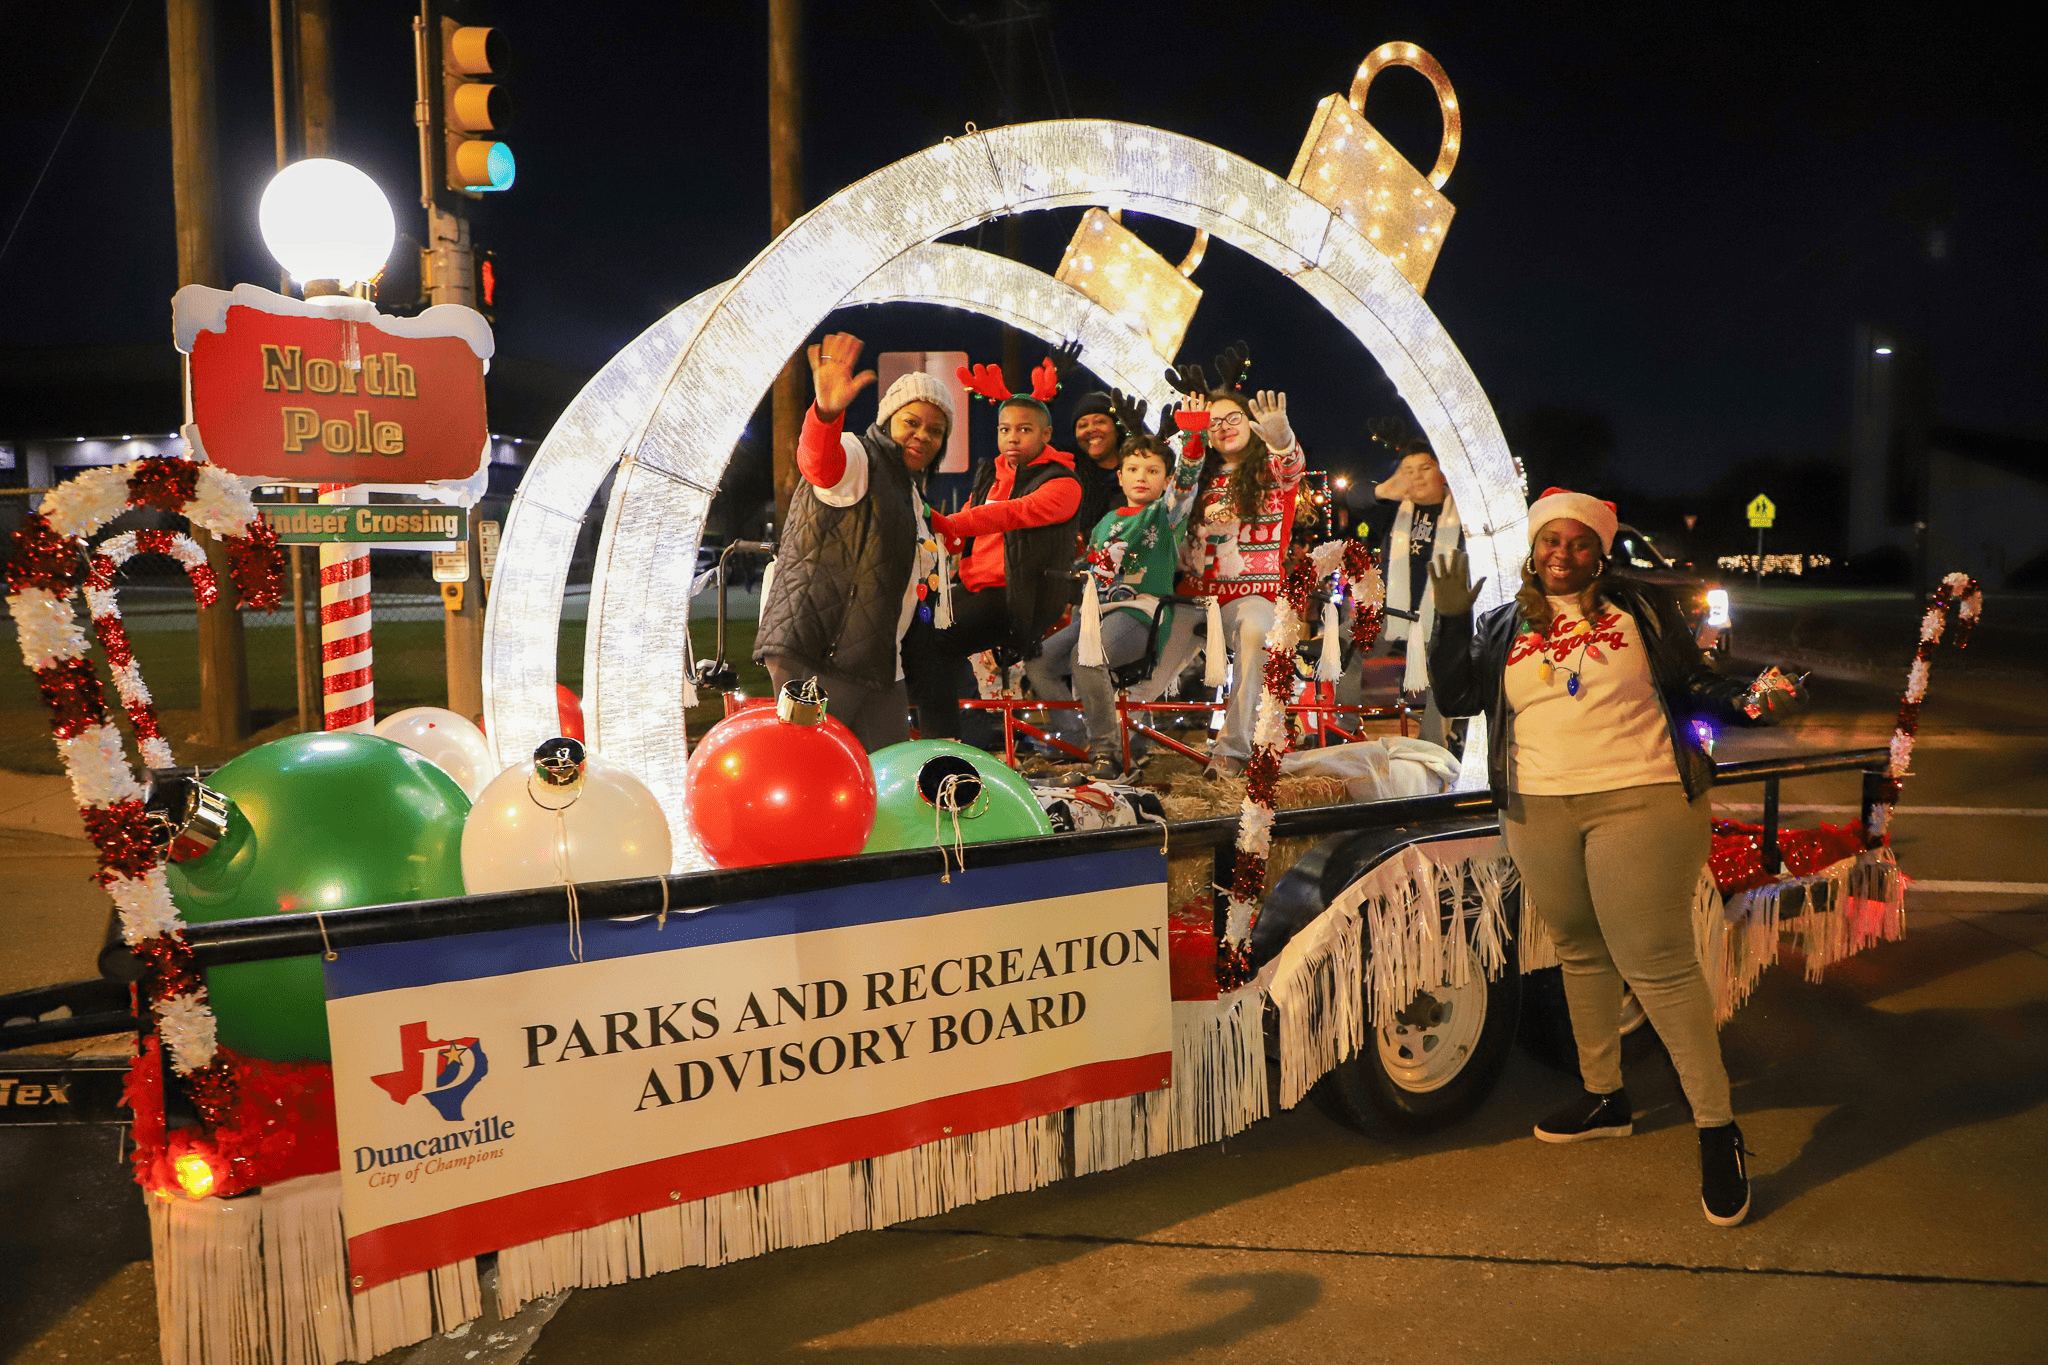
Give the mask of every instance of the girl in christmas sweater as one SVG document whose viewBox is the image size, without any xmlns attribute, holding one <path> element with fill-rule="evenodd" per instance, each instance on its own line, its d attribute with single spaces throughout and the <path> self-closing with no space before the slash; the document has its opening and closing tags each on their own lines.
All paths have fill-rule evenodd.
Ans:
<svg viewBox="0 0 2048 1365">
<path fill-rule="evenodd" d="M 1235 664 L 1224 729 L 1212 750 L 1206 777 L 1236 777 L 1244 772 L 1262 682 L 1261 671 L 1265 639 L 1273 623 L 1291 531 L 1297 489 L 1306 460 L 1288 421 L 1286 395 L 1268 390 L 1249 396 L 1227 385 L 1191 394 L 1177 419 L 1183 430 L 1202 432 L 1207 437 L 1197 499 L 1180 555 L 1185 595 L 1211 597 L 1220 601 L 1223 640 L 1209 639 L 1207 649 L 1227 648 Z"/>
</svg>

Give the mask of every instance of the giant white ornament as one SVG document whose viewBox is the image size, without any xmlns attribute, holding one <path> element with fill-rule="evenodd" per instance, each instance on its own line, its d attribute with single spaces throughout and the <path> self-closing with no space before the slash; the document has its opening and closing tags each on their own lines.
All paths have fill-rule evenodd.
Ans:
<svg viewBox="0 0 2048 1365">
<path fill-rule="evenodd" d="M 671 829 L 658 801 L 640 781 L 622 767 L 592 754 L 585 757 L 581 782 L 570 787 L 550 786 L 530 764 L 520 763 L 499 774 L 477 796 L 463 830 L 462 862 L 465 890 L 472 894 L 654 876 L 668 872 L 672 859 Z"/>
<path fill-rule="evenodd" d="M 415 751 L 449 775 L 474 803 L 479 793 L 498 770 L 483 732 L 472 722 L 452 711 L 435 707 L 414 707 L 392 714 L 376 724 L 374 733 Z"/>
<path fill-rule="evenodd" d="M 1084 365 L 1126 390 L 1160 397 L 1159 364 L 1146 339 L 1074 291 L 1032 271 L 965 248 L 929 246 L 938 238 L 1017 211 L 1108 204 L 1201 228 L 1272 267 L 1325 306 L 1380 363 L 1437 453 L 1464 519 L 1473 576 L 1485 576 L 1478 609 L 1504 601 L 1525 545 L 1525 509 L 1500 425 L 1476 378 L 1420 294 L 1387 257 L 1326 206 L 1262 167 L 1194 138 L 1104 119 L 1016 125 L 947 141 L 880 170 L 833 196 L 785 231 L 734 280 L 684 304 L 622 351 L 580 393 L 545 440 L 508 515 L 486 628 L 484 680 L 489 733 L 500 758 L 511 759 L 554 730 L 555 655 L 566 572 L 590 497 L 618 465 L 591 588 L 585 663 L 585 712 L 592 746 L 641 773 L 677 828 L 684 828 L 682 676 L 687 640 L 687 592 L 705 514 L 739 433 L 786 359 L 835 307 L 912 298 L 967 308 L 1055 341 L 1078 336 Z M 1485 723 L 1470 724 L 1461 787 L 1484 783 Z M 704 865 L 695 847 L 678 840 L 677 869 Z M 1346 394 L 1302 395 L 1296 401 L 1344 403 Z"/>
</svg>

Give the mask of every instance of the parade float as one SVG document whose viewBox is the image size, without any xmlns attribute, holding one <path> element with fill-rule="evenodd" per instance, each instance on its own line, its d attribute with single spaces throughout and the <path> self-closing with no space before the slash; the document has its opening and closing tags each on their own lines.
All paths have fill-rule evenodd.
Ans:
<svg viewBox="0 0 2048 1365">
<path fill-rule="evenodd" d="M 1422 296 L 1453 213 L 1441 191 L 1462 141 L 1456 102 L 1440 67 L 1413 44 L 1387 44 L 1321 106 L 1287 177 L 1190 137 L 1103 119 L 969 130 L 851 184 L 792 225 L 738 275 L 682 305 L 614 357 L 571 404 L 534 458 L 505 526 L 485 635 L 485 739 L 415 716 L 383 735 L 304 735 L 254 751 L 201 781 L 177 780 L 120 637 L 111 567 L 134 552 L 173 553 L 216 591 L 176 537 L 88 542 L 120 507 L 141 500 L 230 538 L 241 601 L 274 601 L 276 565 L 240 485 L 202 456 L 84 475 L 28 519 L 9 565 L 10 601 L 118 912 L 114 970 L 138 985 L 138 1047 L 127 1077 L 167 1361 L 356 1361 L 458 1326 L 481 1311 L 480 1257 L 494 1257 L 499 1313 L 540 1295 L 802 1246 L 1218 1140 L 1310 1095 L 1376 1136 L 1429 1132 L 1465 1117 L 1490 1093 L 1518 1028 L 1522 974 L 1555 961 L 1521 904 L 1484 782 L 1484 719 L 1420 796 L 1295 761 L 1295 652 L 1329 583 L 1353 594 L 1361 642 L 1375 629 L 1378 568 L 1358 542 L 1321 545 L 1290 574 L 1268 647 L 1251 767 L 1224 809 L 1192 810 L 1137 793 L 1038 794 L 990 753 L 922 741 L 864 758 L 800 688 L 690 737 L 689 601 L 704 518 L 745 420 L 791 353 L 836 309 L 909 301 L 964 309 L 1069 346 L 1103 383 L 1165 406 L 1167 369 L 1201 294 L 1190 278 L 1211 239 L 1231 244 L 1325 306 L 1387 375 L 1435 449 L 1463 516 L 1482 609 L 1502 599 L 1525 545 L 1523 491 L 1487 396 Z M 1883 842 L 1935 645 L 1954 606 L 1966 631 L 1980 604 L 1973 583 L 1948 582 L 1933 603 L 1893 749 L 1723 766 L 1722 780 L 1767 783 L 1763 825 L 1722 830 L 1695 904 L 1701 951 L 1725 1018 L 1788 943 L 1810 974 L 1901 931 L 1902 881 Z M 583 745 L 563 737 L 556 664 L 566 572 L 587 507 L 610 479 L 586 640 Z M 1420 70 L 1439 92 L 1445 137 L 1427 174 L 1393 154 L 1362 115 L 1367 86 L 1389 64 Z M 1057 276 L 940 240 L 1008 213 L 1090 209 Z M 1779 831 L 1775 785 L 1786 776 L 1866 770 L 1867 819 L 1850 830 Z M 143 757 L 131 767 L 73 612 L 81 583 Z M 1184 224 L 1198 241 L 1177 268 L 1121 226 L 1123 210 Z"/>
</svg>

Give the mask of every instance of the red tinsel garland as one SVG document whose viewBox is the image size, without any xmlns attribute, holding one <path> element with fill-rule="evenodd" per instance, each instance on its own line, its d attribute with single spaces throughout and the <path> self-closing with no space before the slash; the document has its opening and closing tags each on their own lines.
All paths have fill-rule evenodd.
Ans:
<svg viewBox="0 0 2048 1365">
<path fill-rule="evenodd" d="M 183 1079 L 202 1120 L 203 1129 L 164 1133 L 162 1045 L 156 1032 L 142 1034 L 126 1097 L 136 1115 L 137 1177 L 159 1193 L 174 1189 L 178 1159 L 197 1151 L 207 1155 L 207 1188 L 194 1193 L 233 1194 L 271 1181 L 336 1167 L 331 1070 L 321 1063 L 276 1064 L 242 1057 L 213 1045 L 210 1062 L 192 1068 Z M 5 572 L 10 596 L 36 590 L 67 601 L 83 581 L 100 591 L 110 589 L 119 566 L 107 554 L 89 558 L 83 539 L 121 509 L 94 501 L 73 535 L 60 533 L 43 512 L 29 512 L 14 533 Z M 109 800 L 80 788 L 83 825 L 99 856 L 98 880 L 106 885 L 146 883 L 162 862 L 139 800 Z M 106 727 L 108 708 L 102 684 L 89 659 L 68 643 L 50 665 L 34 670 L 60 741 Z M 241 605 L 260 610 L 277 606 L 284 562 L 274 533 L 258 516 L 230 507 L 231 524 L 247 525 L 246 534 L 222 536 Z M 136 943 L 152 1007 L 175 1001 L 188 1019 L 194 1002 L 203 1007 L 206 985 L 176 927 Z M 202 485 L 202 467 L 184 460 L 150 459 L 125 470 L 127 504 L 188 515 Z M 133 668 L 133 651 L 114 606 L 100 602 L 94 617 L 109 661 L 117 669 Z M 176 553 L 181 537 L 176 531 L 144 530 L 133 533 L 134 552 Z M 219 583 L 208 564 L 187 564 L 197 599 L 206 606 L 218 599 Z M 231 484 L 216 485 L 209 497 L 247 502 Z M 66 750 L 66 762 L 75 786 L 81 782 L 80 757 Z M 153 733 L 141 718 L 130 705 L 139 736 Z M 200 511 L 212 525 L 223 520 L 214 506 Z"/>
<path fill-rule="evenodd" d="M 107 712 L 103 690 L 90 658 L 74 657 L 34 670 L 38 688 L 51 714 L 51 730 L 58 739 L 72 739 L 106 720 Z"/>
<path fill-rule="evenodd" d="M 252 610 L 267 611 L 275 609 L 279 604 L 284 567 L 284 561 L 275 530 L 261 517 L 252 520 L 247 534 L 227 538 L 224 543 L 228 558 L 230 577 L 236 587 L 238 606 Z"/>
<path fill-rule="evenodd" d="M 1982 608 L 1982 591 L 1977 579 L 1959 571 L 1945 576 L 1934 590 L 1922 618 L 1912 664 L 1896 720 L 1886 773 L 1875 791 L 1866 838 L 1871 847 L 1883 842 L 1893 812 L 1900 798 L 1919 724 L 1932 660 L 1945 632 L 1956 649 L 1965 649 Z"/>
<path fill-rule="evenodd" d="M 195 496 L 200 465 L 184 459 L 157 458 L 137 461 L 127 481 L 131 505 L 145 506 L 172 513 L 181 513 Z"/>
<path fill-rule="evenodd" d="M 294 1177 L 338 1169 L 339 1161 L 331 1066 L 318 1062 L 275 1062 L 239 1055 L 222 1046 L 215 1063 L 184 1078 L 204 1126 L 166 1131 L 162 1125 L 162 1063 L 153 1037 L 132 1063 L 124 1097 L 136 1113 L 134 1167 L 137 1182 L 165 1198 L 183 1187 L 176 1172 L 179 1158 L 196 1153 L 206 1159 L 212 1183 L 201 1193 L 228 1196 Z"/>
<path fill-rule="evenodd" d="M 85 807 L 80 812 L 88 837 L 98 850 L 102 876 L 113 875 L 138 879 L 158 864 L 161 855 L 148 823 L 141 800 L 131 800 L 104 807 Z"/>
<path fill-rule="evenodd" d="M 11 594 L 33 587 L 59 596 L 68 595 L 83 579 L 86 569 L 82 548 L 76 540 L 59 534 L 39 512 L 31 511 L 12 535 L 13 549 L 5 569 Z"/>
<path fill-rule="evenodd" d="M 1287 708 L 1298 682 L 1293 645 L 1269 640 L 1259 677 L 1262 690 L 1261 716 L 1267 703 L 1278 706 L 1284 731 L 1277 742 L 1255 740 L 1245 771 L 1244 821 L 1272 818 L 1283 754 L 1295 747 L 1299 737 L 1297 718 Z M 1377 555 L 1363 541 L 1351 540 L 1344 545 L 1340 557 L 1333 560 L 1328 547 L 1295 563 L 1283 577 L 1278 603 L 1299 623 L 1308 621 L 1319 577 L 1317 566 L 1332 570 L 1353 586 L 1368 582 L 1380 563 Z M 1229 892 L 1233 906 L 1255 908 L 1262 897 L 1269 863 L 1270 836 L 1241 826 Z M 1220 936 L 1217 951 L 1217 978 L 1220 989 L 1234 990 L 1252 978 L 1248 933 L 1244 942 Z M 1356 603 L 1352 640 L 1367 649 L 1378 637 L 1382 616 L 1378 603 Z M 1325 641 L 1326 650 L 1336 641 Z"/>
<path fill-rule="evenodd" d="M 1718 819 L 1712 825 L 1713 836 L 1709 867 L 1724 898 L 1779 880 L 1781 876 L 1807 877 L 1855 854 L 1865 846 L 1861 830 L 1852 825 L 1822 825 L 1817 828 L 1781 830 L 1778 836 L 1783 873 L 1767 872 L 1762 861 L 1764 828 L 1760 826 Z"/>
</svg>

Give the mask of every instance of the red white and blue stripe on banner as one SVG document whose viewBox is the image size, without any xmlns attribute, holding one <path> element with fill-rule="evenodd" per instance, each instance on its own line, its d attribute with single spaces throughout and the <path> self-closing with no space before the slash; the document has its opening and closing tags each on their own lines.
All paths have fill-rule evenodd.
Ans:
<svg viewBox="0 0 2048 1365">
<path fill-rule="evenodd" d="M 577 962 L 568 923 L 344 950 L 326 969 L 351 1270 L 360 1289 L 473 1255 L 665 1207 L 1165 1086 L 1171 1075 L 1171 1010 L 1167 984 L 1164 856 L 1138 848 L 872 883 L 621 921 L 583 922 Z M 637 1032 L 658 983 L 721 982 L 725 1013 L 758 973 L 800 961 L 800 981 L 846 977 L 845 1020 L 899 1021 L 891 1073 L 841 1073 L 846 1046 L 808 1043 L 818 1085 L 774 1097 L 785 1108 L 765 1117 L 763 1090 L 736 1077 L 707 1104 L 678 1105 L 673 1070 L 689 1044 L 657 1055 L 654 1022 Z M 959 996 L 975 966 L 995 1020 L 1030 1006 L 1029 1031 L 987 1047 L 954 1047 L 920 1001 Z M 577 1012 L 626 1037 L 603 1037 L 593 1022 L 584 1045 L 597 1065 L 546 1065 Z M 735 1059 L 766 1087 L 773 1063 L 764 1048 L 713 1058 L 731 1075 Z M 926 951 L 938 968 L 913 997 L 905 964 Z M 1087 1017 L 1054 1041 L 1055 997 L 1071 1016 Z M 1025 979 L 1035 949 L 1054 975 Z"/>
</svg>

